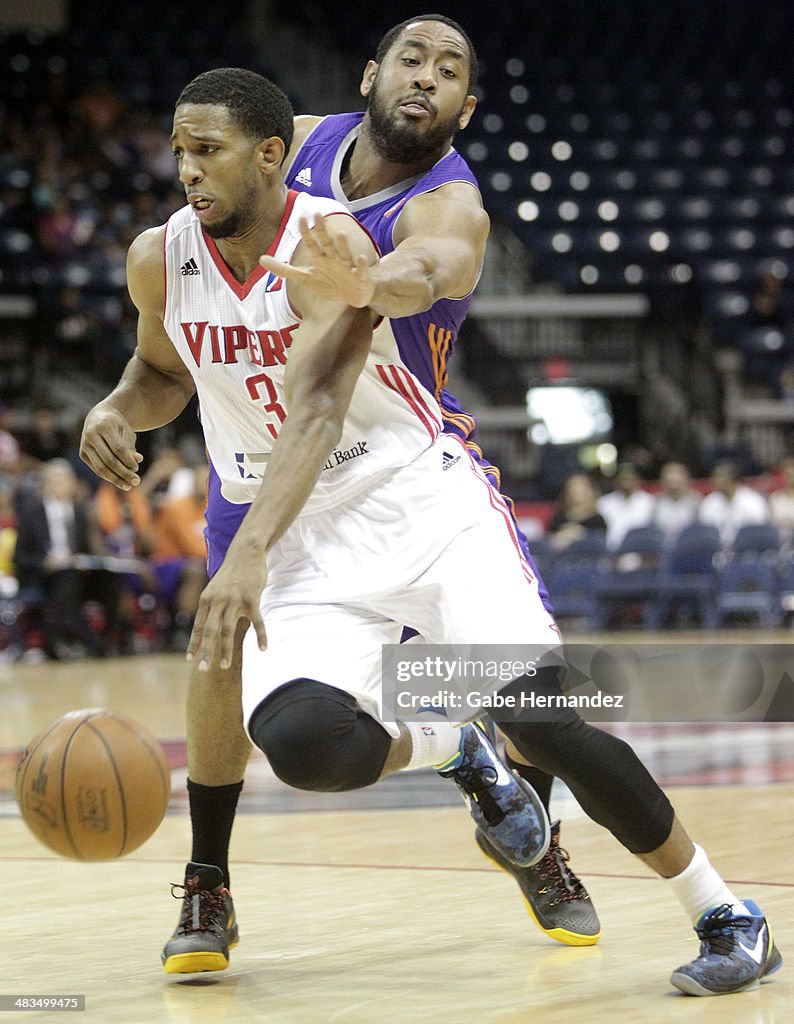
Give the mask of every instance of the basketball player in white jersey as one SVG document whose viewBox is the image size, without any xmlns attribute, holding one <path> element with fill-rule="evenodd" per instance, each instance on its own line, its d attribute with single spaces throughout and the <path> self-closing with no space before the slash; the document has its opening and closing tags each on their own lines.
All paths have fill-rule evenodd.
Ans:
<svg viewBox="0 0 794 1024">
<path fill-rule="evenodd" d="M 445 388 L 449 363 L 484 255 L 488 224 L 474 174 L 452 144 L 454 133 L 465 125 L 473 107 L 478 60 L 460 25 L 436 14 L 427 23 L 439 38 L 429 40 L 439 51 L 436 81 L 428 81 L 424 68 L 418 86 L 412 82 L 415 54 L 392 51 L 410 23 L 394 26 L 377 46 L 376 61 L 368 63 L 361 89 L 368 94 L 368 111 L 324 117 L 299 116 L 285 168 L 286 181 L 297 190 L 340 200 L 372 234 L 385 258 L 379 267 L 378 312 L 387 315 L 406 364 L 438 399 L 444 430 L 461 438 L 498 491 L 499 470 L 487 462 L 475 441 L 476 421 Z M 240 655 L 237 650 L 227 671 L 214 662 L 207 673 L 192 672 L 187 702 L 188 789 L 192 832 L 192 861 L 219 865 L 228 887 L 230 832 L 251 746 L 228 695 L 240 689 Z M 549 937 L 569 945 L 591 945 L 599 940 L 601 926 L 588 892 L 575 873 L 561 844 L 560 821 L 555 821 L 547 855 L 533 867 L 519 867 L 500 857 L 480 831 L 474 837 L 485 854 L 516 879 L 532 921 Z M 225 502 L 213 467 L 210 476 L 208 527 L 211 536 L 210 571 L 215 571 L 246 507 Z M 518 751 L 508 744 L 505 763 L 536 790 L 548 811 L 553 777 L 526 764 Z M 538 578 L 546 609 L 552 611 L 525 537 L 514 522 L 520 544 Z M 383 54 L 389 54 L 389 81 L 380 72 Z M 412 43 L 426 45 L 428 41 L 413 33 Z M 407 101 L 396 108 L 395 98 Z"/>
<path fill-rule="evenodd" d="M 237 69 L 220 69 L 190 83 L 176 109 L 172 142 L 189 203 L 162 227 L 145 232 L 131 245 L 127 285 L 140 314 L 137 350 L 115 392 L 88 416 L 82 455 L 98 473 L 121 487 L 138 484 L 135 432 L 170 422 L 197 390 L 207 448 L 226 505 L 243 509 L 232 540 L 208 517 L 210 564 L 224 563 L 203 596 L 197 621 L 207 643 L 196 650 L 202 670 L 215 660 L 228 669 L 238 619 L 251 621 L 263 649 L 266 642 L 260 603 L 264 590 L 275 597 L 267 618 L 273 644 L 259 657 L 251 648 L 250 718 L 279 687 L 301 680 L 300 713 L 305 718 L 308 690 L 334 691 L 331 709 L 342 722 L 319 716 L 329 738 L 321 771 L 316 765 L 317 745 L 309 743 L 298 764 L 282 765 L 271 741 L 266 752 L 280 777 L 303 788 L 346 789 L 367 785 L 396 769 L 435 765 L 464 791 L 477 825 L 509 860 L 528 866 L 544 855 L 550 836 L 545 810 L 531 788 L 505 770 L 481 730 L 473 724 L 456 730 L 444 720 L 402 723 L 384 720 L 379 674 L 381 643 L 399 640 L 403 621 L 384 621 L 357 659 L 349 624 L 325 618 L 312 629 L 308 610 L 337 594 L 338 575 L 328 570 L 322 578 L 335 583 L 325 597 L 308 563 L 320 559 L 322 523 L 347 508 L 361 509 L 370 491 L 388 499 L 387 482 L 427 458 L 441 430 L 438 405 L 403 364 L 392 335 L 384 329 L 372 333 L 373 314 L 313 294 L 263 271 L 257 260 L 262 250 L 296 265 L 309 260 L 310 229 L 301 240 L 300 224 L 320 219 L 333 234 L 345 222 L 356 254 L 375 262 L 378 253 L 370 237 L 338 202 L 286 190 L 279 170 L 292 132 L 291 111 L 284 95 L 259 76 Z M 383 565 L 356 573 L 343 543 L 329 541 L 328 559 L 342 559 L 344 578 L 362 592 L 384 578 Z M 417 566 L 446 545 L 453 525 L 439 520 L 412 545 Z M 350 754 L 333 738 L 346 728 L 356 728 L 358 747 Z M 391 560 L 392 538 L 374 533 L 365 541 Z M 187 950 L 166 958 L 172 970 L 196 966 Z M 204 894 L 216 865 L 190 868 Z M 309 535 L 303 569 L 289 538 L 303 537 Z M 278 619 L 296 617 L 301 626 L 279 635 Z M 408 556 L 397 560 L 401 575 L 413 573 Z M 544 627 L 556 642 L 550 617 L 543 611 Z"/>
<path fill-rule="evenodd" d="M 217 397 L 204 383 L 247 357 L 259 372 L 225 427 L 239 431 L 234 457 L 223 451 L 224 436 L 208 435 L 210 455 L 223 469 L 230 496 L 257 463 L 237 456 L 270 454 L 267 472 L 217 574 L 205 593 L 189 650 L 205 665 L 214 657 L 230 665 L 238 619 L 251 620 L 243 652 L 244 722 L 281 777 L 309 789 L 346 788 L 376 779 L 386 766 L 399 732 L 395 723 L 379 720 L 378 676 L 381 644 L 394 641 L 403 622 L 413 622 L 430 642 L 547 643 L 555 625 L 543 608 L 535 580 L 516 542 L 508 511 L 460 440 L 439 434 L 433 396 L 405 376 L 395 354 L 368 340 L 369 318 L 355 318 L 343 303 L 325 320 L 303 290 L 289 293 L 294 314 L 309 318 L 308 348 L 300 348 L 301 334 L 276 321 L 277 333 L 202 319 L 169 321 L 186 356 L 212 421 Z M 752 901 L 739 901 L 685 833 L 667 799 L 626 744 L 584 723 L 570 708 L 552 720 L 525 711 L 499 719 L 502 729 L 524 757 L 565 779 L 586 812 L 668 881 L 694 922 L 702 943 L 700 957 L 674 972 L 673 984 L 692 995 L 722 994 L 753 987 L 783 963 L 762 913 Z M 248 289 L 246 210 L 256 209 L 257 190 L 237 188 L 239 221 L 205 172 L 216 153 L 244 187 L 250 163 L 239 153 L 227 164 L 228 101 L 194 97 L 176 110 L 175 149 L 189 196 L 203 221 L 236 231 L 241 244 L 219 248 L 226 264 L 235 263 L 241 302 L 254 292 Z M 88 418 L 82 455 L 101 475 L 124 487 L 138 483 L 135 431 L 163 421 L 134 390 L 154 369 L 166 378 L 160 391 L 181 409 L 191 388 L 174 356 L 126 373 L 118 390 Z M 326 292 L 335 279 L 367 277 L 359 232 L 341 229 L 329 219 L 316 247 L 303 224 L 307 268 L 276 263 L 284 279 Z M 145 274 L 132 258 L 133 291 L 144 323 L 165 342 L 162 271 L 149 247 Z M 235 933 L 222 885 L 210 891 L 206 874 L 185 901 L 196 928 L 211 915 L 227 910 L 217 936 L 228 947 Z M 548 707 L 560 691 L 557 669 L 542 667 L 533 677 L 522 676 L 499 691 L 503 696 L 537 694 Z M 264 401 L 259 452 L 246 449 L 245 407 L 257 399 Z M 388 436 L 390 424 L 404 434 L 409 463 L 395 458 Z M 190 255 L 181 266 L 204 273 L 215 259 Z M 365 458 L 376 448 L 356 430 L 371 430 L 379 445 L 370 478 Z M 281 359 L 288 348 L 287 375 L 279 391 Z M 400 396 L 417 420 L 397 414 Z M 322 474 L 342 470 L 338 485 Z M 270 221 L 268 243 L 279 225 Z"/>
</svg>

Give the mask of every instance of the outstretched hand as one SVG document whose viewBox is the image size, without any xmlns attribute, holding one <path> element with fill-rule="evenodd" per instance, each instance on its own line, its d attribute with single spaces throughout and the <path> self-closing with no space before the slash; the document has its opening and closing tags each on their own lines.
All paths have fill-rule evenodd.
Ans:
<svg viewBox="0 0 794 1024">
<path fill-rule="evenodd" d="M 268 576 L 265 557 L 258 561 L 244 554 L 238 555 L 230 548 L 222 565 L 202 593 L 187 650 L 187 660 L 197 659 L 199 671 L 207 671 L 216 655 L 221 669 L 228 669 L 232 663 L 237 626 L 240 619 L 251 622 L 256 632 L 260 649 L 265 650 L 267 643 L 266 632 L 260 609 L 260 599 Z"/>
<path fill-rule="evenodd" d="M 301 250 L 311 261 L 308 266 L 286 264 L 268 256 L 260 256 L 260 264 L 267 270 L 285 279 L 304 285 L 323 298 L 336 298 L 355 308 L 363 308 L 369 305 L 374 295 L 375 285 L 371 275 L 369 262 L 364 255 L 354 256 L 351 251 L 348 237 L 343 230 L 332 235 L 328 230 L 326 218 L 319 216 L 311 227 L 306 218 L 300 218 L 299 225 L 302 239 Z"/>
</svg>

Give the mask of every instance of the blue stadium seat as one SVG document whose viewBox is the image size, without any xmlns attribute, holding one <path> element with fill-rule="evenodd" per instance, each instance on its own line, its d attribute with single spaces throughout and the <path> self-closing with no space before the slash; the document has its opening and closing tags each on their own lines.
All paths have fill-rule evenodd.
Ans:
<svg viewBox="0 0 794 1024">
<path fill-rule="evenodd" d="M 734 555 L 766 555 L 776 559 L 780 552 L 782 543 L 781 537 L 777 526 L 772 523 L 764 524 L 749 524 L 742 527 L 738 530 L 730 547 L 730 552 Z"/>
<path fill-rule="evenodd" d="M 695 613 L 699 622 L 703 624 L 713 620 L 713 602 L 716 586 L 716 558 L 722 547 L 719 531 L 716 527 L 695 523 L 682 530 L 667 553 L 659 582 L 658 597 L 650 609 L 649 624 L 656 628 L 664 626 L 670 614 L 678 608 Z"/>
<path fill-rule="evenodd" d="M 644 625 L 649 626 L 653 620 L 653 604 L 656 599 L 665 557 L 665 536 L 657 526 L 648 526 L 629 530 L 617 550 L 611 557 L 596 581 L 595 591 L 597 599 L 594 611 L 594 628 L 606 628 L 616 612 L 636 607 Z"/>
<path fill-rule="evenodd" d="M 601 564 L 607 553 L 604 531 L 593 530 L 587 532 L 556 553 L 554 560 L 544 577 L 557 618 L 579 618 L 585 628 L 590 628 L 595 620 L 595 599 L 596 585 L 601 569 Z"/>
<path fill-rule="evenodd" d="M 717 628 L 733 617 L 754 618 L 765 628 L 774 628 L 780 624 L 782 615 L 779 599 L 779 583 L 775 563 L 760 560 L 752 556 L 731 559 L 718 575 L 716 594 L 707 624 L 709 628 Z"/>
</svg>

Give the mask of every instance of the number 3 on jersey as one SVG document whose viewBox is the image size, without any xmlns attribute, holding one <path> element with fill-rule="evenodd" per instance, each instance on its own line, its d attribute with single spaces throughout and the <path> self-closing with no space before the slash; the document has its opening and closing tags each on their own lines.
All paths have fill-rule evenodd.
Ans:
<svg viewBox="0 0 794 1024">
<path fill-rule="evenodd" d="M 286 417 L 286 411 L 279 401 L 276 388 L 269 376 L 265 373 L 259 373 L 246 379 L 245 384 L 252 401 L 262 401 L 264 411 L 275 419 L 278 423 L 268 422 L 266 427 L 274 439 L 278 437 L 278 432 Z"/>
</svg>

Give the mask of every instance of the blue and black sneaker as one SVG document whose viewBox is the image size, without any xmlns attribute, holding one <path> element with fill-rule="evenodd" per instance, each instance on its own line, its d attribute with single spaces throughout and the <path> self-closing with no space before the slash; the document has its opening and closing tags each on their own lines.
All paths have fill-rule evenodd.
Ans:
<svg viewBox="0 0 794 1024">
<path fill-rule="evenodd" d="M 453 779 L 459 788 L 477 826 L 494 848 L 512 863 L 521 867 L 528 867 L 538 862 L 546 853 L 550 840 L 550 825 L 544 806 L 532 787 L 524 780 L 510 772 L 499 758 L 492 744 L 478 723 L 462 726 L 458 752 L 445 763 L 434 766 L 442 777 Z"/>
<path fill-rule="evenodd" d="M 520 889 L 531 918 L 538 928 L 552 939 L 571 946 L 588 946 L 597 943 L 601 934 L 600 922 L 588 892 L 569 864 L 569 855 L 560 845 L 560 821 L 551 824 L 551 840 L 547 853 L 531 868 L 522 868 L 510 863 L 496 851 L 478 828 L 475 837 L 478 845 L 484 854 L 502 870 L 514 877 Z"/>
<path fill-rule="evenodd" d="M 731 905 L 725 904 L 704 912 L 694 928 L 701 941 L 700 954 L 696 959 L 672 972 L 671 983 L 685 994 L 699 996 L 712 996 L 744 991 L 758 987 L 763 978 L 779 969 L 783 962 L 782 957 L 774 943 L 766 920 L 760 908 L 751 900 L 743 900 L 747 912 L 740 911 L 736 913 Z"/>
</svg>

